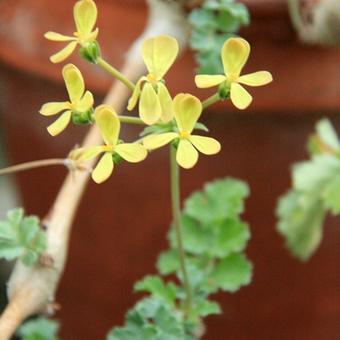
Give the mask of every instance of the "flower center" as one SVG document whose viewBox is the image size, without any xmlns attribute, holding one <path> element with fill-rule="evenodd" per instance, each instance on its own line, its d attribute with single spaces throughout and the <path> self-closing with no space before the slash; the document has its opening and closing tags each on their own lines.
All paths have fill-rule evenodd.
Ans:
<svg viewBox="0 0 340 340">
<path fill-rule="evenodd" d="M 114 149 L 112 145 L 104 145 L 103 147 L 103 151 L 106 152 L 112 152 Z"/>
<path fill-rule="evenodd" d="M 188 138 L 190 135 L 191 134 L 187 131 L 181 131 L 180 133 L 180 137 L 184 139 Z"/>
<path fill-rule="evenodd" d="M 231 84 L 231 82 L 235 82 L 238 78 L 238 76 L 234 74 L 229 74 L 227 77 L 230 82 Z"/>
<path fill-rule="evenodd" d="M 157 83 L 157 79 L 155 75 L 151 74 L 148 74 L 147 76 L 147 80 L 154 85 Z"/>
</svg>

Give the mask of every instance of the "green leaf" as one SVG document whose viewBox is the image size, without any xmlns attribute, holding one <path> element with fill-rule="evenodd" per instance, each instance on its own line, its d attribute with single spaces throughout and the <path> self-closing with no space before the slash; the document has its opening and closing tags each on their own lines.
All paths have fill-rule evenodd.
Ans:
<svg viewBox="0 0 340 340">
<path fill-rule="evenodd" d="M 315 252 L 319 245 L 322 237 L 322 225 L 325 215 L 325 210 L 321 201 L 316 197 L 309 194 L 305 195 L 295 191 L 290 191 L 279 200 L 277 212 L 278 220 L 278 230 L 286 239 L 286 243 L 292 254 L 302 260 L 306 260 Z"/>
<path fill-rule="evenodd" d="M 219 304 L 215 302 L 207 300 L 202 300 L 195 304 L 194 311 L 197 316 L 204 317 L 215 314 L 221 314 L 221 308 Z"/>
<path fill-rule="evenodd" d="M 340 213 L 340 175 L 339 173 L 338 177 L 333 178 L 326 186 L 322 194 L 325 206 L 328 209 L 335 215 Z"/>
<path fill-rule="evenodd" d="M 149 339 L 158 340 L 168 340 L 187 339 L 184 328 L 183 316 L 171 309 L 160 300 L 152 298 L 146 298 L 140 302 L 131 310 L 127 314 L 125 327 L 116 328 L 111 331 L 108 336 L 107 340 L 151 340 Z"/>
<path fill-rule="evenodd" d="M 340 173 L 340 159 L 337 158 L 331 155 L 319 155 L 313 157 L 311 161 L 308 161 L 297 164 L 293 167 L 293 186 L 295 190 L 304 192 L 308 193 L 317 194 L 321 193 L 324 189 L 325 185 L 335 177 L 337 177 Z"/>
<path fill-rule="evenodd" d="M 243 286 L 247 285 L 251 282 L 252 272 L 252 266 L 250 262 L 246 259 L 244 255 L 239 254 L 235 254 L 227 257 L 219 262 L 214 269 L 210 275 L 208 280 L 208 284 L 212 287 L 217 287 L 225 291 L 231 292 L 235 292 Z"/>
<path fill-rule="evenodd" d="M 22 337 L 23 340 L 57 340 L 58 338 L 57 334 L 59 329 L 59 323 L 56 321 L 48 319 L 41 317 L 28 321 L 23 324 L 18 331 L 18 335 Z"/>
<path fill-rule="evenodd" d="M 219 74 L 223 72 L 221 57 L 221 49 L 224 41 L 236 33 L 242 25 L 247 25 L 249 22 L 249 14 L 247 9 L 242 3 L 236 3 L 232 0 L 220 0 L 216 1 L 205 1 L 200 8 L 193 10 L 189 16 L 189 21 L 192 27 L 192 32 L 190 40 L 190 44 L 191 48 L 197 51 L 195 58 L 199 65 L 198 73 L 205 74 Z"/>
<path fill-rule="evenodd" d="M 157 266 L 158 271 L 163 275 L 167 275 L 175 272 L 179 270 L 180 266 L 179 265 L 179 258 L 178 251 L 174 249 L 161 253 L 158 259 Z"/>
<path fill-rule="evenodd" d="M 326 144 L 335 150 L 340 150 L 340 144 L 339 139 L 335 130 L 331 123 L 328 119 L 322 119 L 317 123 L 316 127 L 317 133 L 321 140 Z"/>
<path fill-rule="evenodd" d="M 174 283 L 171 282 L 166 284 L 160 277 L 156 276 L 146 276 L 144 279 L 136 283 L 134 287 L 135 291 L 144 291 L 149 292 L 153 296 L 159 299 L 163 299 L 170 304 L 173 304 L 176 297 L 177 287 Z"/>
<path fill-rule="evenodd" d="M 220 222 L 227 218 L 236 218 L 239 214 L 243 212 L 244 206 L 244 199 L 248 196 L 249 192 L 247 185 L 243 182 L 235 179 L 228 178 L 226 179 L 216 180 L 206 185 L 203 192 L 197 192 L 191 195 L 185 202 L 184 212 L 189 216 L 196 219 L 203 224 L 210 224 L 216 222 Z"/>
<path fill-rule="evenodd" d="M 13 260 L 20 257 L 24 264 L 29 266 L 34 264 L 38 259 L 39 255 L 46 249 L 46 236 L 44 232 L 40 230 L 38 218 L 33 216 L 23 217 L 24 213 L 22 209 L 16 209 L 8 212 L 6 221 L 0 221 L 0 258 L 3 258 L 7 260 Z"/>
</svg>

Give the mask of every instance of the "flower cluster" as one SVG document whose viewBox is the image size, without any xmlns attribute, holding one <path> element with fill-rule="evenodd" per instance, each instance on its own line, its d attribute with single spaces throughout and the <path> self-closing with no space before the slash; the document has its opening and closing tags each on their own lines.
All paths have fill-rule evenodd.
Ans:
<svg viewBox="0 0 340 340">
<path fill-rule="evenodd" d="M 92 173 L 93 180 L 97 183 L 101 183 L 109 178 L 116 164 L 123 160 L 134 163 L 142 161 L 147 157 L 148 151 L 156 149 L 170 143 L 176 150 L 176 159 L 178 164 L 185 169 L 191 168 L 198 162 L 198 151 L 206 155 L 214 155 L 220 151 L 221 146 L 218 141 L 210 137 L 193 134 L 203 110 L 209 100 L 202 103 L 198 98 L 190 94 L 179 93 L 173 100 L 166 86 L 164 78 L 175 61 L 179 51 L 179 47 L 175 38 L 165 35 L 148 38 L 142 44 L 142 57 L 148 71 L 147 75 L 140 78 L 135 86 L 127 107 L 130 111 L 138 105 L 139 122 L 153 126 L 145 129 L 146 136 L 132 143 L 126 143 L 119 139 L 120 128 L 122 117 L 118 115 L 113 108 L 107 105 L 103 105 L 93 108 L 94 101 L 91 92 L 85 90 L 84 80 L 78 68 L 71 64 L 64 66 L 62 73 L 69 96 L 69 101 L 61 102 L 51 102 L 42 106 L 40 113 L 46 116 L 54 115 L 62 112 L 59 118 L 47 128 L 49 133 L 54 137 L 63 131 L 72 119 L 74 123 L 94 123 L 99 127 L 104 145 L 79 148 L 71 152 L 70 157 L 78 162 L 84 162 L 102 155 Z M 214 98 L 223 99 L 230 98 L 233 104 L 239 109 L 244 109 L 250 105 L 252 97 L 242 85 L 257 86 L 265 85 L 272 81 L 272 75 L 266 71 L 261 71 L 241 76 L 241 72 L 250 55 L 250 44 L 242 38 L 230 38 L 224 44 L 221 53 L 225 75 L 197 75 L 195 79 L 197 87 L 201 88 L 218 87 Z M 71 41 L 66 47 L 51 57 L 51 62 L 60 62 L 67 58 L 73 51 L 78 44 L 89 52 L 88 47 L 92 44 L 96 44 L 98 29 L 93 30 L 97 19 L 97 9 L 93 0 L 80 0 L 74 7 L 74 16 L 77 32 L 71 37 L 52 32 L 46 33 L 45 38 L 56 41 Z M 120 73 L 120 79 L 125 78 Z"/>
</svg>

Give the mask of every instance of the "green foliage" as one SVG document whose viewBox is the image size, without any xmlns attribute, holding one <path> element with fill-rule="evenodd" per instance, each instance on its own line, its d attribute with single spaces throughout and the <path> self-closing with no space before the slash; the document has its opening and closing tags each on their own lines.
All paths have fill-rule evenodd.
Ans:
<svg viewBox="0 0 340 340">
<path fill-rule="evenodd" d="M 174 313 L 174 311 L 161 300 L 154 298 L 146 298 L 140 302 L 131 310 L 127 313 L 125 326 L 120 328 L 116 328 L 111 331 L 108 336 L 107 340 L 148 340 L 152 339 L 157 340 L 169 340 L 188 339 L 185 334 L 183 315 L 180 313 Z"/>
<path fill-rule="evenodd" d="M 182 283 L 182 276 L 180 268 L 180 260 L 173 228 L 169 231 L 169 241 L 170 249 L 160 254 L 157 263 L 158 272 L 163 276 L 172 275 L 167 279 L 157 276 L 147 276 L 135 284 L 135 290 L 149 293 L 151 297 L 143 300 L 139 303 L 128 313 L 124 327 L 113 329 L 109 335 L 108 340 L 157 339 L 196 339 L 195 332 L 201 328 L 201 318 L 221 313 L 220 305 L 208 299 L 210 294 L 222 291 L 233 293 L 251 281 L 252 266 L 243 253 L 250 237 L 248 225 L 240 220 L 240 215 L 244 209 L 244 199 L 249 195 L 249 190 L 246 184 L 237 180 L 228 178 L 214 181 L 206 185 L 202 191 L 193 193 L 185 202 L 181 221 L 183 245 L 185 252 L 185 259 L 192 295 L 192 305 L 190 311 L 186 309 L 185 299 L 186 295 L 183 285 L 178 285 L 172 282 L 174 273 Z M 187 312 L 188 318 L 184 317 Z"/>
<path fill-rule="evenodd" d="M 41 317 L 32 320 L 28 321 L 22 325 L 18 331 L 18 335 L 22 337 L 23 340 L 59 340 L 57 335 L 59 328 L 58 322 Z"/>
<path fill-rule="evenodd" d="M 220 54 L 221 48 L 225 40 L 234 35 L 239 30 L 242 25 L 248 25 L 249 21 L 249 14 L 246 6 L 233 0 L 208 0 L 203 3 L 202 7 L 192 11 L 189 17 L 189 20 L 192 26 L 192 33 L 190 41 L 191 47 L 197 51 L 196 58 L 199 65 L 199 73 L 212 74 L 218 74 L 223 72 Z"/>
<path fill-rule="evenodd" d="M 321 242 L 323 229 L 323 223 L 325 215 L 329 212 L 335 215 L 340 213 L 340 143 L 335 131 L 330 123 L 327 119 L 323 119 L 316 125 L 316 134 L 310 138 L 308 147 L 311 154 L 310 160 L 299 163 L 292 167 L 293 188 L 279 200 L 277 211 L 278 221 L 278 230 L 286 239 L 287 247 L 291 250 L 292 254 L 302 260 L 306 260 L 310 258 L 316 250 Z"/>
<path fill-rule="evenodd" d="M 44 232 L 40 230 L 39 221 L 38 217 L 32 216 L 24 217 L 24 213 L 23 209 L 15 209 L 8 212 L 6 221 L 0 221 L 0 257 L 9 260 L 13 260 L 19 258 L 25 265 L 30 266 L 34 264 L 38 260 L 39 256 L 46 248 L 46 236 Z"/>
</svg>

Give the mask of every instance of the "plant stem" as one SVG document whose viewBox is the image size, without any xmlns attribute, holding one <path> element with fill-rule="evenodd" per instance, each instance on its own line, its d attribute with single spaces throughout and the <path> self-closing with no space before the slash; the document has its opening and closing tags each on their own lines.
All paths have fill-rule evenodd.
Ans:
<svg viewBox="0 0 340 340">
<path fill-rule="evenodd" d="M 107 72 L 114 77 L 120 81 L 128 88 L 133 92 L 135 88 L 135 85 L 126 77 L 121 72 L 116 69 L 103 59 L 100 56 L 97 60 L 97 65 L 98 65 Z"/>
<path fill-rule="evenodd" d="M 220 100 L 220 97 L 218 93 L 215 93 L 215 94 L 211 96 L 202 102 L 203 109 L 205 109 L 211 105 L 212 105 Z"/>
<path fill-rule="evenodd" d="M 176 160 L 176 149 L 172 144 L 170 147 L 170 156 L 171 188 L 172 210 L 173 216 L 173 220 L 175 231 L 177 244 L 179 255 L 181 271 L 183 276 L 183 282 L 184 288 L 186 292 L 186 312 L 188 313 L 191 308 L 192 299 L 192 295 L 185 263 L 185 254 L 183 246 L 181 224 L 181 219 L 180 196 L 180 180 L 179 167 Z"/>
<path fill-rule="evenodd" d="M 300 10 L 299 1 L 297 0 L 288 0 L 288 6 L 289 12 L 291 19 L 291 21 L 295 29 L 295 30 L 299 31 L 303 24 L 301 17 Z"/>
<path fill-rule="evenodd" d="M 58 165 L 68 166 L 68 164 L 69 160 L 65 159 L 47 159 L 43 160 L 40 160 L 28 162 L 12 166 L 2 169 L 0 169 L 0 175 L 4 175 L 18 172 L 32 169 L 42 167 Z"/>
<path fill-rule="evenodd" d="M 145 125 L 145 124 L 141 119 L 137 117 L 133 117 L 129 116 L 119 115 L 118 117 L 121 123 L 134 124 L 136 124 Z"/>
</svg>

